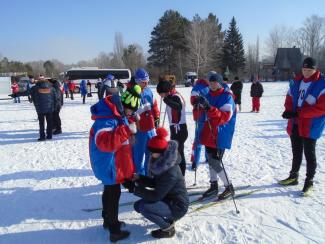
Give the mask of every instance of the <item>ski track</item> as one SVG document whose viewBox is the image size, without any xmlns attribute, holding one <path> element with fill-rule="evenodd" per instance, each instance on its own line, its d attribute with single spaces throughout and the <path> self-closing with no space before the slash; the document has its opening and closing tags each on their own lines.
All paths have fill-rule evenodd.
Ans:
<svg viewBox="0 0 325 244">
<path fill-rule="evenodd" d="M 132 210 L 132 206 L 120 207 L 120 219 L 127 223 L 127 227 L 131 232 L 131 237 L 119 243 L 282 243 L 325 243 L 325 216 L 324 212 L 325 192 L 325 136 L 317 141 L 317 154 L 318 164 L 314 191 L 310 197 L 303 198 L 298 196 L 303 184 L 306 166 L 304 160 L 301 168 L 299 185 L 285 188 L 276 184 L 277 180 L 287 177 L 291 164 L 291 150 L 290 141 L 285 131 L 286 121 L 281 118 L 285 96 L 288 86 L 286 82 L 263 83 L 265 94 L 261 101 L 261 113 L 251 113 L 250 84 L 244 84 L 242 112 L 238 114 L 232 149 L 224 154 L 224 162 L 227 173 L 235 186 L 250 184 L 252 189 L 263 189 L 253 194 L 236 200 L 240 213 L 236 215 L 232 200 L 188 215 L 176 223 L 177 235 L 170 240 L 154 240 L 149 233 L 158 227 Z M 33 105 L 24 97 L 21 104 L 14 104 L 10 101 L 0 101 L 0 243 L 107 243 L 109 234 L 102 228 L 101 211 L 87 212 L 81 211 L 82 208 L 100 207 L 102 186 L 93 176 L 89 162 L 88 149 L 88 134 L 91 124 L 89 107 L 97 101 L 95 93 L 93 98 L 88 98 L 85 105 L 81 104 L 81 97 L 77 94 L 74 101 L 66 99 L 61 112 L 63 134 L 54 137 L 52 141 L 36 142 L 38 135 L 38 121 Z M 179 87 L 179 90 L 185 99 L 187 106 L 186 110 L 189 136 L 185 144 L 185 152 L 188 163 L 186 181 L 188 187 L 194 183 L 194 173 L 191 169 L 190 158 L 194 136 L 195 124 L 192 118 L 190 103 L 190 88 Z M 197 171 L 197 185 L 209 185 L 208 164 L 202 162 Z M 122 189 L 121 202 L 138 199 Z M 162 120 L 165 108 L 163 103 L 161 116 Z M 160 100 L 153 89 L 159 105 Z M 168 129 L 167 117 L 164 126 Z M 201 161 L 205 161 L 202 152 Z"/>
</svg>

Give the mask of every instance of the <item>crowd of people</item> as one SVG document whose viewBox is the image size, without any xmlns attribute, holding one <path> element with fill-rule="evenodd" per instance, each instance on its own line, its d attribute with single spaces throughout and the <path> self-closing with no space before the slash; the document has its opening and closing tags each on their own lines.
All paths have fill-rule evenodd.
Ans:
<svg viewBox="0 0 325 244">
<path fill-rule="evenodd" d="M 124 229 L 126 224 L 118 219 L 119 200 L 121 195 L 121 184 L 131 193 L 141 198 L 134 205 L 134 210 L 160 227 L 150 234 L 157 239 L 175 236 L 175 223 L 187 213 L 189 206 L 189 199 L 184 178 L 186 174 L 186 158 L 184 152 L 184 144 L 188 137 L 188 130 L 186 120 L 186 105 L 182 94 L 177 90 L 175 81 L 161 77 L 155 89 L 160 97 L 160 108 L 148 85 L 150 78 L 148 72 L 142 68 L 138 68 L 128 84 L 124 85 L 118 82 L 112 74 L 108 74 L 106 78 L 97 82 L 98 96 L 99 101 L 90 108 L 93 123 L 89 136 L 89 150 L 91 164 L 94 174 L 104 185 L 102 196 L 102 209 L 103 227 L 109 230 L 110 240 L 114 242 L 128 237 L 131 233 Z M 216 196 L 220 201 L 236 194 L 230 177 L 226 172 L 223 160 L 226 149 L 231 149 L 237 115 L 241 110 L 243 84 L 237 76 L 229 88 L 227 79 L 214 71 L 210 71 L 206 77 L 198 79 L 193 85 L 190 98 L 195 126 L 195 134 L 191 158 L 193 170 L 196 170 L 200 162 L 201 150 L 205 149 L 205 159 L 209 166 L 210 187 L 203 193 L 202 197 Z M 317 139 L 321 137 L 325 124 L 325 77 L 316 69 L 316 61 L 312 58 L 306 58 L 302 65 L 302 72 L 291 82 L 285 101 L 285 110 L 281 116 L 288 121 L 287 131 L 290 136 L 293 157 L 291 170 L 288 178 L 280 181 L 280 185 L 297 185 L 300 166 L 304 152 L 307 163 L 307 172 L 302 193 L 306 193 L 312 189 L 317 164 L 315 151 Z M 40 133 L 39 141 L 52 139 L 52 134 L 62 133 L 59 113 L 63 104 L 63 94 L 73 100 L 74 82 L 65 81 L 62 88 L 58 81 L 41 76 L 30 89 L 31 100 L 35 106 L 39 121 Z M 252 112 L 260 112 L 260 99 L 264 92 L 263 85 L 253 76 L 250 94 L 252 98 Z M 80 84 L 80 90 L 84 104 L 88 92 L 89 81 L 83 80 Z M 166 113 L 169 124 L 169 133 L 164 127 Z M 219 178 L 225 189 L 219 194 Z M 162 101 L 166 106 L 165 114 L 160 111 Z M 44 125 L 45 119 L 47 123 L 46 135 Z M 15 82 L 12 89 L 17 90 Z M 170 133 L 170 140 L 166 139 Z"/>
</svg>

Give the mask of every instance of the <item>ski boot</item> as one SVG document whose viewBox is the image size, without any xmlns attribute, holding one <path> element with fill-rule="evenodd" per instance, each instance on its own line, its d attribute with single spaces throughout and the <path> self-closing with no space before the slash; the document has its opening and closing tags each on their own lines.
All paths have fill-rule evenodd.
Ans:
<svg viewBox="0 0 325 244">
<path fill-rule="evenodd" d="M 108 216 L 105 211 L 102 211 L 103 224 L 103 228 L 108 230 L 109 229 L 109 225 Z M 125 228 L 126 227 L 126 223 L 122 221 L 118 221 L 119 226 L 120 230 L 121 228 Z"/>
<path fill-rule="evenodd" d="M 226 186 L 224 191 L 219 195 L 218 196 L 218 200 L 223 200 L 229 197 L 230 196 L 235 194 L 235 192 L 232 184 L 228 184 L 230 185 Z"/>
<path fill-rule="evenodd" d="M 313 180 L 307 179 L 306 179 L 304 185 L 304 186 L 301 193 L 302 196 L 308 196 L 311 191 L 313 188 Z"/>
<path fill-rule="evenodd" d="M 216 181 L 214 181 L 210 183 L 210 188 L 202 194 L 202 197 L 205 198 L 213 195 L 217 195 L 218 193 L 218 182 Z"/>
<path fill-rule="evenodd" d="M 284 186 L 297 185 L 298 183 L 298 173 L 290 173 L 289 177 L 283 180 L 281 180 L 277 183 Z"/>
</svg>

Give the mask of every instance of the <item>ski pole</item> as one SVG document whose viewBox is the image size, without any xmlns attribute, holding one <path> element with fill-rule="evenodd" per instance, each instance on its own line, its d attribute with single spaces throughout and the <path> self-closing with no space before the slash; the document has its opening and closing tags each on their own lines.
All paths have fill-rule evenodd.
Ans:
<svg viewBox="0 0 325 244">
<path fill-rule="evenodd" d="M 160 100 L 160 106 L 159 110 L 160 114 L 159 113 L 159 118 L 161 118 L 161 114 L 162 104 L 162 99 L 163 101 L 162 97 Z M 159 124 L 160 126 L 160 122 L 159 120 Z"/>
<path fill-rule="evenodd" d="M 193 186 L 196 186 L 196 182 L 197 174 L 197 166 L 195 169 L 195 180 Z"/>
<path fill-rule="evenodd" d="M 167 111 L 167 104 L 166 106 L 163 119 L 162 127 L 164 127 L 165 119 Z"/>
<path fill-rule="evenodd" d="M 232 198 L 236 211 L 237 214 L 241 213 L 240 212 L 237 207 L 234 196 L 234 195 L 233 191 L 231 194 Z M 223 169 L 225 173 L 226 178 L 228 186 L 230 185 L 228 177 L 222 160 L 221 158 L 220 162 L 221 160 L 221 164 Z"/>
</svg>

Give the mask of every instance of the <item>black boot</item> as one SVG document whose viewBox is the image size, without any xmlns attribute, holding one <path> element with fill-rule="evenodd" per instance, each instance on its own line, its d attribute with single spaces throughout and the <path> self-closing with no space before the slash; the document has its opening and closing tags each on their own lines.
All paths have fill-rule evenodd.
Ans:
<svg viewBox="0 0 325 244">
<path fill-rule="evenodd" d="M 306 178 L 302 192 L 302 195 L 307 196 L 309 194 L 313 187 L 313 181 L 312 179 L 308 179 Z"/>
<path fill-rule="evenodd" d="M 202 196 L 204 197 L 208 197 L 212 195 L 217 195 L 218 193 L 218 182 L 216 181 L 214 181 L 210 183 L 210 188 L 206 191 L 204 192 Z"/>
<path fill-rule="evenodd" d="M 292 185 L 297 185 L 298 183 L 298 173 L 290 173 L 289 177 L 283 180 L 280 180 L 278 183 L 281 185 L 287 186 Z"/>
<path fill-rule="evenodd" d="M 218 200 L 222 200 L 227 198 L 230 197 L 230 196 L 235 194 L 234 189 L 232 184 L 231 184 L 227 186 L 226 186 L 224 191 L 218 196 Z"/>
<path fill-rule="evenodd" d="M 54 130 L 53 134 L 55 135 L 62 134 L 62 130 L 60 129 L 56 130 Z"/>
<path fill-rule="evenodd" d="M 109 227 L 110 237 L 110 241 L 112 242 L 116 242 L 123 239 L 127 238 L 130 234 L 130 232 L 125 230 L 121 230 L 120 228 L 120 224 L 118 223 L 119 224 L 111 225 Z"/>
<path fill-rule="evenodd" d="M 158 229 L 151 232 L 152 237 L 157 238 L 170 238 L 174 236 L 175 234 L 175 228 L 173 223 L 171 226 L 165 229 Z"/>
<path fill-rule="evenodd" d="M 108 230 L 109 228 L 109 222 L 107 213 L 104 211 L 102 211 L 103 224 L 103 228 Z M 119 227 L 119 229 L 122 229 L 126 227 L 126 223 L 123 221 L 118 221 Z"/>
</svg>

